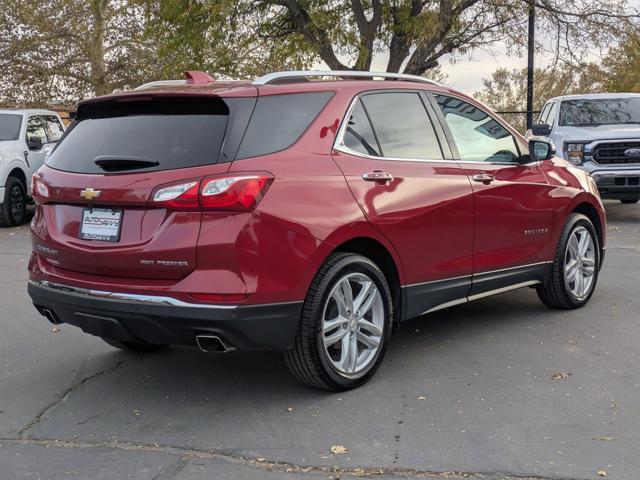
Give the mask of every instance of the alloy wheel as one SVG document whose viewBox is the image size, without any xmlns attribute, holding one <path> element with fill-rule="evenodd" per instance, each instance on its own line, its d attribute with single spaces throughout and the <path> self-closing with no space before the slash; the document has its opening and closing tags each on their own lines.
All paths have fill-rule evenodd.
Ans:
<svg viewBox="0 0 640 480">
<path fill-rule="evenodd" d="M 374 281 L 364 273 L 350 273 L 340 278 L 329 293 L 323 310 L 321 334 L 325 352 L 333 368 L 343 376 L 352 377 L 361 374 L 372 364 L 381 346 L 385 324 L 385 310 L 382 296 Z"/>
<path fill-rule="evenodd" d="M 596 267 L 596 250 L 595 243 L 591 234 L 585 227 L 580 226 L 573 231 L 568 241 L 565 253 L 564 272 L 564 280 L 567 290 L 571 292 L 576 299 L 582 300 L 588 296 L 591 290 L 593 284 Z"/>
</svg>

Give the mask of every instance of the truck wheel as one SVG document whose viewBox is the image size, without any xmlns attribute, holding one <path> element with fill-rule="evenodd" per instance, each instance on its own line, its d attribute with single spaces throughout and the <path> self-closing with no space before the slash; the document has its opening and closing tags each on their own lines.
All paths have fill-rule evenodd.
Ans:
<svg viewBox="0 0 640 480">
<path fill-rule="evenodd" d="M 112 346 L 121 350 L 136 353 L 151 353 L 160 351 L 165 349 L 169 346 L 165 344 L 155 344 L 134 342 L 122 341 L 109 338 L 105 337 L 101 337 L 106 343 Z"/>
<path fill-rule="evenodd" d="M 23 223 L 26 217 L 26 205 L 27 201 L 26 192 L 26 188 L 22 182 L 16 177 L 10 176 L 7 180 L 5 187 L 5 194 L 0 207 L 0 227 L 10 227 L 20 225 Z"/>
<path fill-rule="evenodd" d="M 624 204 L 634 204 L 640 201 L 640 196 L 635 197 L 622 199 L 621 198 L 621 203 Z"/>
<path fill-rule="evenodd" d="M 594 292 L 598 277 L 600 262 L 600 252 L 597 233 L 591 221 L 585 215 L 574 213 L 569 216 L 562 232 L 553 263 L 549 274 L 543 285 L 537 288 L 538 295 L 542 302 L 550 308 L 559 309 L 574 309 L 584 306 L 589 300 Z"/>
<path fill-rule="evenodd" d="M 382 360 L 388 340 L 392 322 L 392 305 L 390 289 L 383 273 L 371 260 L 361 255 L 346 253 L 337 253 L 330 256 L 315 276 L 304 303 L 301 321 L 293 348 L 285 352 L 285 360 L 293 375 L 301 382 L 313 387 L 335 391 L 348 390 L 362 385 L 372 377 Z"/>
</svg>

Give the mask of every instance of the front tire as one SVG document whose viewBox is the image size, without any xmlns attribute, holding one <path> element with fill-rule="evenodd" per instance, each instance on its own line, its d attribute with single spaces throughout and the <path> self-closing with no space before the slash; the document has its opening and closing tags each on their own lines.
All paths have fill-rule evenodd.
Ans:
<svg viewBox="0 0 640 480">
<path fill-rule="evenodd" d="M 374 262 L 360 254 L 336 253 L 331 255 L 316 274 L 305 300 L 300 325 L 293 348 L 285 352 L 285 360 L 293 375 L 302 383 L 317 388 L 334 391 L 341 391 L 355 388 L 367 382 L 373 375 L 382 361 L 391 330 L 393 308 L 389 285 L 384 275 Z"/>
<path fill-rule="evenodd" d="M 135 353 L 150 353 L 162 351 L 169 346 L 166 344 L 156 344 L 137 342 L 131 342 L 118 340 L 105 337 L 101 337 L 106 343 L 112 346 L 121 350 L 130 352 Z"/>
<path fill-rule="evenodd" d="M 5 187 L 5 194 L 0 207 L 0 227 L 11 227 L 20 225 L 25 221 L 26 215 L 26 207 L 27 201 L 25 185 L 16 177 L 10 176 L 7 180 Z"/>
<path fill-rule="evenodd" d="M 600 260 L 600 251 L 598 237 L 596 230 L 589 218 L 582 214 L 574 213 L 569 216 L 563 229 L 549 274 L 543 285 L 537 288 L 538 295 L 542 302 L 550 308 L 557 309 L 575 309 L 584 306 L 590 299 L 596 287 L 599 272 Z"/>
</svg>

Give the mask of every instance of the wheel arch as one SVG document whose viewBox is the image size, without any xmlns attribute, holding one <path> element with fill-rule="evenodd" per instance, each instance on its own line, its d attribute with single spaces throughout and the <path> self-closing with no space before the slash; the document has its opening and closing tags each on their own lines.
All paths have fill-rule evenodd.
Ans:
<svg viewBox="0 0 640 480">
<path fill-rule="evenodd" d="M 403 292 L 401 280 L 401 272 L 391 252 L 380 242 L 374 238 L 361 236 L 349 239 L 337 246 L 332 252 L 343 252 L 356 253 L 364 256 L 372 260 L 382 271 L 389 283 L 392 295 L 392 299 L 397 315 L 393 315 L 396 321 L 404 318 L 404 307 Z"/>
<path fill-rule="evenodd" d="M 12 176 L 17 178 L 22 182 L 26 189 L 28 187 L 26 174 L 25 173 L 22 168 L 18 167 L 14 167 L 9 173 L 7 176 L 7 179 Z"/>
<path fill-rule="evenodd" d="M 604 226 L 598 211 L 591 203 L 585 201 L 578 204 L 572 209 L 572 213 L 579 213 L 585 215 L 591 221 L 597 231 L 600 254 L 600 264 L 602 264 L 604 255 L 605 235 Z"/>
</svg>

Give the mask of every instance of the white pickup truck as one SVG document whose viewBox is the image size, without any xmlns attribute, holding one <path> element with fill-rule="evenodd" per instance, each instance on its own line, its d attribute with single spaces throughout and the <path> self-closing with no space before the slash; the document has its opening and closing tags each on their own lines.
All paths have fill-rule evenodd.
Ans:
<svg viewBox="0 0 640 480">
<path fill-rule="evenodd" d="M 19 225 L 26 220 L 26 208 L 30 190 L 32 174 L 41 166 L 45 158 L 51 151 L 64 132 L 63 122 L 55 112 L 46 110 L 0 110 L 0 227 L 5 227 Z"/>
<path fill-rule="evenodd" d="M 552 98 L 545 104 L 537 121 L 532 130 L 533 135 L 549 137 L 555 145 L 558 154 L 590 173 L 594 179 L 603 198 L 617 199 L 624 203 L 637 203 L 640 199 L 640 93 L 610 93 L 598 94 L 570 95 Z"/>
</svg>

